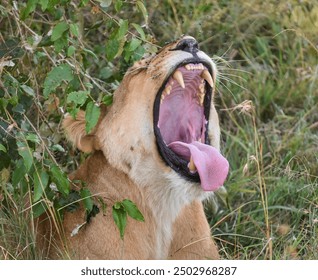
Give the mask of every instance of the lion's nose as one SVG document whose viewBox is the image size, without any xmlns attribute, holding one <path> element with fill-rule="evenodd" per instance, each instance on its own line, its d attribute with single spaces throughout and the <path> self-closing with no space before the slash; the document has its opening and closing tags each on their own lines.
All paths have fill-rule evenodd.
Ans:
<svg viewBox="0 0 318 280">
<path fill-rule="evenodd" d="M 174 50 L 180 50 L 188 52 L 192 54 L 194 54 L 198 52 L 199 50 L 198 42 L 193 38 L 192 37 L 188 38 L 190 37 L 182 39 L 180 42 L 179 42 Z"/>
</svg>

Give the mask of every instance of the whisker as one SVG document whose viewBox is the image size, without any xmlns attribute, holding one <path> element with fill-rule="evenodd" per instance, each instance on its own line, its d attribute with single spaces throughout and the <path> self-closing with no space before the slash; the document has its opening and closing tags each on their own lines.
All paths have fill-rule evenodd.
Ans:
<svg viewBox="0 0 318 280">
<path fill-rule="evenodd" d="M 252 74 L 252 72 L 246 70 L 240 69 L 231 68 L 227 68 L 223 67 L 225 68 L 219 67 L 218 66 L 218 70 L 234 71 L 250 74 Z"/>
<path fill-rule="evenodd" d="M 237 102 L 236 97 L 232 91 L 221 81 L 219 80 L 220 85 L 222 86 L 229 91 L 235 101 L 236 102 Z"/>
<path fill-rule="evenodd" d="M 232 84 L 237 86 L 242 89 L 247 90 L 246 88 L 233 80 L 232 79 L 220 76 L 220 80 L 223 80 L 228 82 Z"/>
<path fill-rule="evenodd" d="M 224 58 L 222 57 L 226 57 L 225 56 L 232 48 L 233 44 L 232 43 L 224 53 L 223 53 L 221 57 Z"/>
<path fill-rule="evenodd" d="M 225 77 L 219 76 L 219 79 L 223 81 L 225 81 L 231 84 L 238 86 L 242 89 L 245 89 L 246 91 L 246 88 L 238 82 L 232 79 Z M 245 83 L 248 81 L 242 78 L 241 81 L 241 82 L 245 82 Z"/>
<path fill-rule="evenodd" d="M 222 72 L 224 73 L 219 73 L 219 76 L 224 77 L 234 77 L 242 80 L 246 82 L 247 80 L 243 77 L 238 75 L 227 73 L 226 73 Z"/>
</svg>

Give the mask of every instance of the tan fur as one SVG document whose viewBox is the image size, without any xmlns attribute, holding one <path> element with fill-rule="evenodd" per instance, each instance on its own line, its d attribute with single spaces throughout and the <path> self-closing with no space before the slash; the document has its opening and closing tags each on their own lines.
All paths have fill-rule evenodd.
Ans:
<svg viewBox="0 0 318 280">
<path fill-rule="evenodd" d="M 92 134 L 86 135 L 85 130 L 85 114 L 81 111 L 75 120 L 70 116 L 66 117 L 63 124 L 70 141 L 81 150 L 85 152 L 95 151 L 70 178 L 72 179 L 83 180 L 94 196 L 95 203 L 100 206 L 98 197 L 102 198 L 108 207 L 104 213 L 100 212 L 96 217 L 92 218 L 90 223 L 83 226 L 75 236 L 71 237 L 71 233 L 77 225 L 83 224 L 85 215 L 82 210 L 65 214 L 64 227 L 66 242 L 71 258 L 80 259 L 213 259 L 219 258 L 217 249 L 211 237 L 210 229 L 204 213 L 201 201 L 211 195 L 202 191 L 201 187 L 196 183 L 188 182 L 171 169 L 164 163 L 157 150 L 153 127 L 153 106 L 156 95 L 166 76 L 170 74 L 171 67 L 188 58 L 191 54 L 180 51 L 169 51 L 179 42 L 175 42 L 163 48 L 156 56 L 137 62 L 127 73 L 120 86 L 115 93 L 113 105 L 102 115 L 98 124 Z M 111 208 L 114 202 L 129 199 L 136 203 L 145 218 L 145 222 L 140 222 L 128 217 L 124 240 L 120 239 L 119 232 L 112 218 Z M 220 134 L 217 114 L 212 103 L 210 116 L 209 135 L 212 145 L 219 149 L 219 140 Z M 209 59 L 203 52 L 198 53 L 200 58 Z"/>
</svg>

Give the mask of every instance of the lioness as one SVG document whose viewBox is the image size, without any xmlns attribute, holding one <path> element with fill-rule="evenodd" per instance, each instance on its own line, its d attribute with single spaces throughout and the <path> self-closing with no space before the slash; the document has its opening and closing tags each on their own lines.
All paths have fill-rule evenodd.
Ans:
<svg viewBox="0 0 318 280">
<path fill-rule="evenodd" d="M 205 53 L 199 50 L 198 44 L 193 37 L 187 36 L 165 46 L 155 55 L 136 63 L 128 70 L 121 84 L 114 94 L 113 104 L 103 114 L 92 134 L 85 134 L 85 118 L 83 112 L 79 113 L 77 119 L 67 116 L 63 124 L 68 137 L 81 151 L 93 153 L 70 178 L 85 181 L 92 194 L 100 195 L 108 206 L 126 198 L 134 201 L 146 220 L 142 223 L 129 218 L 123 241 L 112 217 L 111 209 L 98 214 L 75 235 L 71 238 L 71 232 L 84 221 L 83 212 L 67 213 L 64 220 L 64 227 L 72 258 L 85 259 L 218 259 L 218 251 L 211 237 L 209 225 L 206 219 L 201 201 L 205 199 L 223 184 L 228 173 L 229 165 L 226 159 L 219 152 L 219 143 L 220 133 L 218 117 L 213 101 L 214 88 L 217 70 L 215 65 Z"/>
</svg>

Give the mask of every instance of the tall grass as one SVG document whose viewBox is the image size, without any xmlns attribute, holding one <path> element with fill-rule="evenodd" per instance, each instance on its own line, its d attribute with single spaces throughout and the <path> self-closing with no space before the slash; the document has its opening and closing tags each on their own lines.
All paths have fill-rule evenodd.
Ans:
<svg viewBox="0 0 318 280">
<path fill-rule="evenodd" d="M 284 1 L 280 2 L 272 1 L 256 1 L 209 1 L 210 5 L 206 5 L 207 1 L 168 1 L 154 12 L 154 18 L 160 22 L 167 21 L 158 28 L 153 27 L 165 40 L 183 33 L 194 34 L 200 42 L 200 47 L 215 58 L 220 73 L 219 78 L 217 103 L 222 127 L 223 151 L 230 163 L 231 171 L 226 185 L 228 196 L 224 203 L 214 212 L 209 206 L 207 212 L 210 219 L 213 233 L 221 250 L 221 255 L 227 259 L 318 259 L 318 89 L 318 63 L 317 32 L 318 28 L 317 9 L 312 2 Z M 175 24 L 174 30 L 168 27 Z"/>
</svg>

